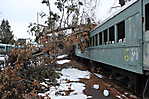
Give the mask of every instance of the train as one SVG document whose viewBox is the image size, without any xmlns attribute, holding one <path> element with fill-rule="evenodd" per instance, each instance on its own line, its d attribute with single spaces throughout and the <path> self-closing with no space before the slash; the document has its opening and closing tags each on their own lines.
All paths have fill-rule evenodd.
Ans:
<svg viewBox="0 0 149 99">
<path fill-rule="evenodd" d="M 111 71 L 115 70 L 116 73 L 126 75 L 129 80 L 129 82 L 133 83 L 133 85 L 137 91 L 138 92 L 144 97 L 149 97 L 149 44 L 149 0 L 134 0 L 134 1 L 127 5 L 122 7 L 122 8 L 113 15 L 97 26 L 92 30 L 89 33 L 89 43 L 85 50 L 83 51 L 80 50 L 79 44 L 76 45 L 75 51 L 75 55 L 80 58 L 81 58 L 98 63 L 102 63 L 107 65 L 105 66 L 113 69 Z"/>
</svg>

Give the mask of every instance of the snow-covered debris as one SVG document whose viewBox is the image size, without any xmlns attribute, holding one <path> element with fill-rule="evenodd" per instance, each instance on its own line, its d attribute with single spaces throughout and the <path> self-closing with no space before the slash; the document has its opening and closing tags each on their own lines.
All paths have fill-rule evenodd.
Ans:
<svg viewBox="0 0 149 99">
<path fill-rule="evenodd" d="M 56 58 L 59 59 L 67 57 L 69 55 L 61 55 Z"/>
<path fill-rule="evenodd" d="M 93 88 L 98 89 L 101 87 L 98 85 L 93 85 Z"/>
<path fill-rule="evenodd" d="M 100 74 L 94 73 L 97 77 L 102 78 L 104 77 Z"/>
<path fill-rule="evenodd" d="M 63 65 L 61 64 L 69 63 L 71 61 L 69 60 L 60 60 L 56 62 L 58 63 L 56 64 L 60 64 Z"/>
</svg>

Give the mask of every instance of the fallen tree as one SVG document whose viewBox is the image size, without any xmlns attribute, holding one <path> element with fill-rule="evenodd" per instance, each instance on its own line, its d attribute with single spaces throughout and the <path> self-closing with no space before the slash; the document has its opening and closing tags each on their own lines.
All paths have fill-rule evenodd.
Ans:
<svg viewBox="0 0 149 99">
<path fill-rule="evenodd" d="M 0 75 L 0 99 L 43 99 L 43 97 L 39 97 L 38 94 L 39 92 L 43 92 L 49 89 L 48 87 L 49 86 L 52 85 L 56 86 L 57 84 L 58 86 L 57 81 L 56 79 L 59 78 L 59 73 L 55 72 L 55 64 L 48 64 L 50 63 L 49 58 L 43 55 L 39 57 L 34 57 L 33 58 L 31 49 L 26 48 L 22 49 L 13 49 L 10 53 L 11 56 L 8 58 L 10 59 L 8 65 L 1 70 Z M 48 86 L 47 86 L 45 86 L 40 83 L 45 82 Z"/>
</svg>

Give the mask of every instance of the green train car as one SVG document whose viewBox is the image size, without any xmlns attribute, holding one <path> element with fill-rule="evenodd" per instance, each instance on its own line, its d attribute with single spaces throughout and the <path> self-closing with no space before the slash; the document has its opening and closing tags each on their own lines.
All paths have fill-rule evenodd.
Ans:
<svg viewBox="0 0 149 99">
<path fill-rule="evenodd" d="M 89 46 L 82 53 L 78 46 L 76 46 L 75 53 L 76 56 L 90 60 L 102 63 L 107 64 L 110 66 L 118 68 L 138 75 L 144 75 L 148 77 L 149 73 L 149 0 L 135 0 L 135 1 L 131 3 L 127 6 L 123 6 L 122 9 L 106 20 L 94 29 L 89 33 L 90 40 L 89 42 Z M 148 80 L 145 80 L 145 84 L 149 82 Z"/>
</svg>

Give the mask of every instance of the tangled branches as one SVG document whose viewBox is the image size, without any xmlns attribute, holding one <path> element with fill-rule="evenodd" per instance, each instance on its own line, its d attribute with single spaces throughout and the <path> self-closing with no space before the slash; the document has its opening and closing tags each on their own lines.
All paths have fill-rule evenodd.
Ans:
<svg viewBox="0 0 149 99">
<path fill-rule="evenodd" d="M 15 49 L 9 54 L 11 55 L 8 62 L 8 66 L 5 67 L 0 73 L 0 99 L 42 99 L 42 97 L 39 97 L 38 94 L 39 92 L 43 92 L 48 89 L 44 86 L 39 83 L 44 82 L 46 81 L 49 86 L 52 85 L 57 85 L 57 83 L 56 79 L 59 78 L 59 74 L 47 64 L 44 64 L 44 62 L 45 61 L 40 61 L 36 60 L 40 58 L 33 58 L 32 53 L 33 52 L 29 49 Z M 44 80 L 46 79 L 50 79 L 48 81 Z M 42 62 L 43 62 L 42 65 L 41 62 Z M 38 63 L 40 62 L 40 64 Z"/>
</svg>

